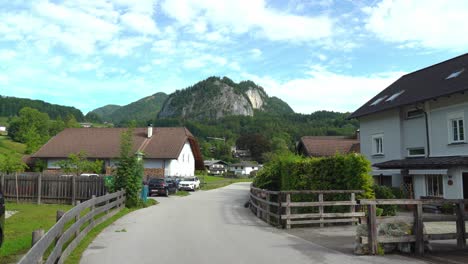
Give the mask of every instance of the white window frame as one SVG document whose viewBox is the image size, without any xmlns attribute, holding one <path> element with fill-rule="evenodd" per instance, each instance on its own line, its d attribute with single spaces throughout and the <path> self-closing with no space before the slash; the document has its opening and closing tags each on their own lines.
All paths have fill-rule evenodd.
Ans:
<svg viewBox="0 0 468 264">
<path fill-rule="evenodd" d="M 448 141 L 450 144 L 457 143 L 466 143 L 466 127 L 464 117 L 464 112 L 458 112 L 456 113 L 451 113 L 447 115 L 448 136 Z M 458 138 L 456 140 L 454 137 L 454 132 L 453 121 L 457 121 L 457 134 Z M 461 120 L 463 124 L 461 127 L 463 131 L 463 134 L 460 133 L 460 129 L 459 122 Z M 463 135 L 463 139 L 460 139 L 460 135 Z"/>
<path fill-rule="evenodd" d="M 375 134 L 377 135 L 372 135 L 372 143 L 371 141 L 372 149 L 372 155 L 379 156 L 384 155 L 384 135 L 382 134 Z M 379 147 L 376 145 L 378 144 L 377 140 L 380 139 L 381 141 L 380 146 L 380 150 Z"/>
<path fill-rule="evenodd" d="M 426 196 L 431 196 L 444 197 L 444 176 L 441 174 L 426 174 L 425 177 Z M 434 183 L 437 184 L 438 188 L 437 189 L 437 193 L 435 193 Z"/>
<path fill-rule="evenodd" d="M 425 148 L 423 147 L 417 147 L 413 148 L 408 148 L 407 151 L 407 156 L 410 157 L 425 157 Z M 412 150 L 417 150 L 419 149 L 423 149 L 424 151 L 424 153 L 422 154 L 411 155 L 410 152 Z"/>
</svg>

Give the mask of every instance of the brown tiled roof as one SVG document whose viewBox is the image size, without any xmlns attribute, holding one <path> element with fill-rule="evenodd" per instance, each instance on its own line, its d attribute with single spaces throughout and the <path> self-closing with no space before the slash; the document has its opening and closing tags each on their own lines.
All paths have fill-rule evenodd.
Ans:
<svg viewBox="0 0 468 264">
<path fill-rule="evenodd" d="M 447 156 L 445 157 L 439 157 L 417 158 L 409 158 L 397 160 L 392 160 L 383 162 L 372 165 L 380 169 L 442 169 L 459 166 L 468 166 L 468 157 L 464 156 Z"/>
<path fill-rule="evenodd" d="M 304 154 L 311 156 L 332 156 L 338 153 L 346 154 L 354 152 L 359 153 L 359 140 L 354 139 L 350 139 L 343 137 L 309 136 L 305 136 L 301 138 L 298 146 L 298 150 L 303 149 Z"/>
<path fill-rule="evenodd" d="M 32 156 L 38 158 L 55 158 L 68 157 L 69 154 L 84 151 L 89 158 L 118 158 L 120 154 L 120 144 L 121 134 L 128 129 L 125 128 L 67 128 L 48 141 L 45 145 Z M 166 127 L 162 128 L 153 128 L 153 136 L 147 139 L 147 128 L 135 128 L 133 135 L 133 151 L 140 151 L 145 154 L 145 158 L 164 159 L 177 159 L 186 141 L 189 141 L 195 157 L 196 165 L 197 169 L 203 169 L 203 161 L 199 147 L 197 142 L 193 135 L 184 127 Z"/>
<path fill-rule="evenodd" d="M 394 108 L 401 106 L 414 104 L 437 98 L 442 96 L 446 96 L 466 91 L 468 90 L 468 53 L 454 58 L 411 73 L 403 76 L 374 97 L 349 116 L 349 118 L 355 118 Z M 402 91 L 405 91 L 392 101 L 384 101 L 393 95 Z M 460 70 L 463 70 L 458 77 L 447 79 L 448 76 Z M 386 96 L 384 100 L 375 105 L 370 105 L 377 100 Z"/>
</svg>

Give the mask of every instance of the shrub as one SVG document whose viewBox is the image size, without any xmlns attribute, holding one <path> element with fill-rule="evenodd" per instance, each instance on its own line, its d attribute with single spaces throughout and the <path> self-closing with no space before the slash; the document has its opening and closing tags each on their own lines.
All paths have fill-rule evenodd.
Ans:
<svg viewBox="0 0 468 264">
<path fill-rule="evenodd" d="M 378 185 L 374 185 L 373 187 L 376 199 L 395 199 L 395 196 L 392 191 L 392 188 L 385 186 Z M 392 216 L 396 214 L 397 206 L 395 205 L 381 205 L 383 206 L 378 206 L 383 209 L 383 211 L 382 215 L 385 216 Z"/>
</svg>

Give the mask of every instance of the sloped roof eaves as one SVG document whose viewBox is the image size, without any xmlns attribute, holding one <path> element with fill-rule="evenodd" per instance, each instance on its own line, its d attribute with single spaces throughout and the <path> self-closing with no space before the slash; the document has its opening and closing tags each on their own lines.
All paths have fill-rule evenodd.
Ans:
<svg viewBox="0 0 468 264">
<path fill-rule="evenodd" d="M 308 156 L 332 156 L 338 153 L 346 154 L 352 152 L 359 152 L 359 147 L 355 145 L 359 145 L 359 140 L 353 139 L 349 139 L 342 137 L 329 137 L 331 138 L 323 137 L 301 137 L 300 143 Z"/>
<path fill-rule="evenodd" d="M 449 156 L 445 157 L 440 157 L 418 158 L 411 158 L 396 160 L 392 160 L 374 164 L 372 165 L 380 169 L 430 169 L 449 168 L 459 166 L 468 166 L 468 157 L 462 156 Z"/>
<path fill-rule="evenodd" d="M 468 53 L 460 56 L 447 60 L 405 75 L 400 78 L 370 100 L 349 116 L 348 119 L 360 117 L 402 106 L 416 104 L 440 97 L 447 96 L 468 91 Z M 370 106 L 374 101 L 385 96 L 389 97 L 403 90 L 405 92 L 389 103 L 384 100 L 376 105 Z M 450 74 L 461 69 L 466 69 L 458 77 L 450 79 L 446 79 Z"/>
</svg>

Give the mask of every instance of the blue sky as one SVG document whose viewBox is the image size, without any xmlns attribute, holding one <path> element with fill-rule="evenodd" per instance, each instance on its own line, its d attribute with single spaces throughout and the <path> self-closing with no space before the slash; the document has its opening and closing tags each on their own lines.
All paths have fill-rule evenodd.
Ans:
<svg viewBox="0 0 468 264">
<path fill-rule="evenodd" d="M 234 0 L 74 0 L 58 1 L 0 0 L 0 95 L 40 99 L 48 102 L 78 107 L 85 113 L 95 108 L 108 104 L 124 105 L 157 92 L 169 93 L 191 85 L 210 76 L 227 76 L 236 81 L 251 80 L 264 87 L 268 94 L 282 98 L 297 112 L 308 113 L 318 110 L 353 111 L 391 83 L 404 74 L 465 53 L 468 48 L 468 29 L 465 25 L 468 12 L 468 1 L 412 0 L 355 1 L 347 0 L 298 1 Z"/>
</svg>

